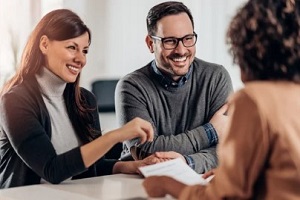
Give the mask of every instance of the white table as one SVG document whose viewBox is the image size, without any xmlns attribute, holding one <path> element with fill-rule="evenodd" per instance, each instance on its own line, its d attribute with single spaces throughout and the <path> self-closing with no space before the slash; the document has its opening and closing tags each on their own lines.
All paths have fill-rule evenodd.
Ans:
<svg viewBox="0 0 300 200">
<path fill-rule="evenodd" d="M 43 184 L 30 186 L 18 187 L 0 190 L 0 199 L 3 200 L 142 200 L 149 199 L 142 185 L 143 178 L 137 175 L 133 175 L 117 174 L 118 175 L 113 175 L 70 181 L 66 181 L 62 183 L 57 185 L 47 184 Z M 156 198 L 159 199 L 173 199 L 169 196 L 163 198 Z"/>
</svg>

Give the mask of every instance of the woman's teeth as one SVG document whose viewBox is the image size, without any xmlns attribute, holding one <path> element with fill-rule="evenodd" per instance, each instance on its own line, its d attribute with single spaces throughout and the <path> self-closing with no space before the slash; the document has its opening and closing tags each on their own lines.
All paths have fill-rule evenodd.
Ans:
<svg viewBox="0 0 300 200">
<path fill-rule="evenodd" d="M 79 68 L 76 68 L 72 66 L 67 66 L 68 68 L 76 72 L 80 71 L 79 70 Z"/>
</svg>

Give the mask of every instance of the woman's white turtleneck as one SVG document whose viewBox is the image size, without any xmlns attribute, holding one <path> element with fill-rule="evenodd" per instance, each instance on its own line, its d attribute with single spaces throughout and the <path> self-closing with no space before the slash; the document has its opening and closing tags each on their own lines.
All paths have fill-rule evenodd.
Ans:
<svg viewBox="0 0 300 200">
<path fill-rule="evenodd" d="M 52 132 L 51 141 L 57 153 L 60 154 L 79 146 L 80 144 L 79 140 L 75 133 L 75 131 L 68 116 L 65 102 L 63 97 L 63 93 L 66 87 L 66 83 L 59 77 L 54 74 L 45 67 L 41 68 L 43 69 L 35 76 L 40 87 L 40 89 L 44 101 L 50 116 Z"/>
</svg>

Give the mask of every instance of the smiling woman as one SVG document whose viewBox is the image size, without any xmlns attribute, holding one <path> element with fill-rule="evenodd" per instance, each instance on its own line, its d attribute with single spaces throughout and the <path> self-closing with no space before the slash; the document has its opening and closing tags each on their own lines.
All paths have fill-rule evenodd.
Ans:
<svg viewBox="0 0 300 200">
<path fill-rule="evenodd" d="M 69 39 L 64 41 L 52 41 L 45 35 L 41 36 L 40 48 L 42 52 L 45 56 L 47 60 L 47 64 L 45 67 L 49 69 L 55 74 L 60 77 L 66 82 L 75 82 L 75 81 L 81 70 L 86 64 L 86 55 L 88 51 L 90 40 L 90 34 L 91 33 L 87 32 L 76 38 Z"/>
<path fill-rule="evenodd" d="M 70 178 L 82 178 L 117 173 L 137 173 L 137 166 L 156 163 L 157 159 L 153 156 L 141 161 L 124 162 L 115 160 L 106 160 L 103 155 L 117 143 L 134 138 L 140 138 L 141 143 L 153 140 L 153 130 L 151 124 L 141 119 L 137 118 L 118 129 L 109 132 L 102 136 L 97 108 L 96 99 L 92 93 L 78 86 L 81 72 L 86 63 L 86 57 L 91 39 L 90 31 L 77 14 L 67 9 L 59 9 L 50 12 L 43 17 L 34 29 L 24 49 L 20 66 L 15 74 L 4 86 L 0 94 L 0 161 L 1 165 L 0 172 L 0 188 L 12 187 L 36 184 L 43 182 L 58 183 Z"/>
</svg>

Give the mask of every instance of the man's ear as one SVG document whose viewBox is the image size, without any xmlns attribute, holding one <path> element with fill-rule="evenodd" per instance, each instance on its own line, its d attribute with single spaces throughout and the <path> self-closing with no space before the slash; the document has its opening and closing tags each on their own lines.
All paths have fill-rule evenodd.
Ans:
<svg viewBox="0 0 300 200">
<path fill-rule="evenodd" d="M 45 54 L 47 53 L 49 42 L 49 38 L 45 35 L 43 35 L 40 39 L 39 47 L 42 53 Z"/>
<path fill-rule="evenodd" d="M 149 50 L 150 50 L 151 53 L 154 53 L 154 49 L 153 44 L 154 46 L 153 40 L 150 35 L 147 35 L 145 39 L 147 45 Z"/>
</svg>

